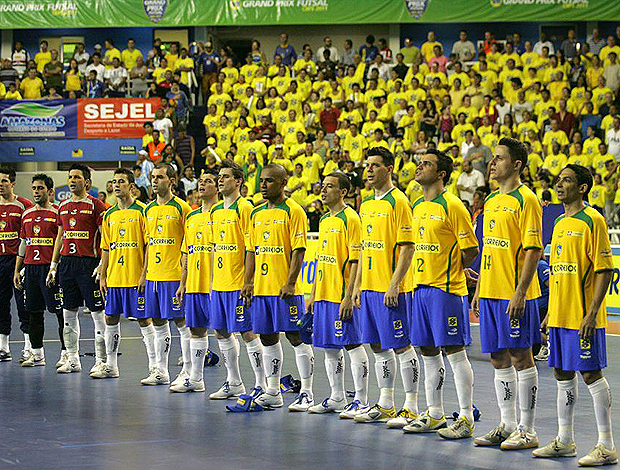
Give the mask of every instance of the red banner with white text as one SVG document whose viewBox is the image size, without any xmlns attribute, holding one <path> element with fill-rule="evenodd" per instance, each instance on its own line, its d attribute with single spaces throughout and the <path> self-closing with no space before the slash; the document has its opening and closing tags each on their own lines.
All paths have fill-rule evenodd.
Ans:
<svg viewBox="0 0 620 470">
<path fill-rule="evenodd" d="M 154 120 L 156 110 L 160 104 L 159 98 L 142 99 L 138 98 L 102 98 L 98 99 L 79 99 L 77 108 L 78 112 L 78 139 L 116 139 L 141 138 L 144 134 L 143 124 Z"/>
</svg>

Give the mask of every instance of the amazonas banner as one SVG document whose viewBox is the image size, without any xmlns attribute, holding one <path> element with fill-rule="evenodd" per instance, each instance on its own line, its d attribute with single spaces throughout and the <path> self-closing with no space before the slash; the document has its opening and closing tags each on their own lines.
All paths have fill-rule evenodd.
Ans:
<svg viewBox="0 0 620 470">
<path fill-rule="evenodd" d="M 522 21 L 603 21 L 620 17 L 620 2 L 613 0 L 368 0 L 362 2 L 355 0 L 110 0 L 1 0 L 0 5 L 0 29 L 31 28 L 63 28 L 70 24 L 82 28 L 160 26 L 164 27 L 233 25 L 334 24 L 402 23 L 422 22 L 433 23 L 487 22 Z"/>
<path fill-rule="evenodd" d="M 0 139 L 5 140 L 54 139 L 75 139 L 77 135 L 77 100 L 23 101 L 9 101 L 1 100 L 0 105 Z"/>
</svg>

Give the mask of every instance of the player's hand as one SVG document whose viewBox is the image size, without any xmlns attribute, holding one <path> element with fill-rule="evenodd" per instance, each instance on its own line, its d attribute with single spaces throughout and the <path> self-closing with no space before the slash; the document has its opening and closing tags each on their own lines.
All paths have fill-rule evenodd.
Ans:
<svg viewBox="0 0 620 470">
<path fill-rule="evenodd" d="M 295 291 L 295 285 L 292 285 L 286 284 L 280 289 L 279 296 L 281 298 L 285 298 L 293 296 Z"/>
<path fill-rule="evenodd" d="M 23 291 L 23 286 L 20 273 L 16 272 L 15 274 L 14 272 L 14 276 L 13 280 L 15 288 L 21 291 L 22 289 Z"/>
<path fill-rule="evenodd" d="M 596 315 L 587 314 L 582 321 L 579 331 L 579 335 L 582 340 L 588 340 L 594 335 L 596 327 Z"/>
<path fill-rule="evenodd" d="M 104 274 L 99 280 L 100 290 L 102 294 L 104 302 L 105 301 L 107 297 L 107 278 Z"/>
<path fill-rule="evenodd" d="M 479 318 L 479 309 L 480 299 L 478 295 L 474 295 L 471 302 L 470 308 L 470 312 L 477 318 Z"/>
<path fill-rule="evenodd" d="M 353 310 L 353 301 L 351 297 L 345 295 L 340 305 L 339 310 L 339 319 L 342 321 L 347 321 L 352 318 Z"/>
<path fill-rule="evenodd" d="M 178 305 L 182 305 L 183 300 L 185 293 L 186 287 L 183 285 L 179 285 L 179 286 L 175 294 L 175 298 L 177 299 Z"/>
<path fill-rule="evenodd" d="M 389 308 L 394 308 L 398 306 L 398 286 L 389 286 L 384 296 L 384 305 Z"/>
<path fill-rule="evenodd" d="M 243 288 L 241 290 L 240 295 L 243 300 L 245 308 L 249 308 L 251 306 L 253 295 L 253 285 L 251 284 L 244 284 Z"/>
<path fill-rule="evenodd" d="M 525 299 L 525 295 L 518 292 L 515 292 L 509 302 L 506 313 L 508 313 L 510 320 L 521 318 L 524 313 L 526 301 Z"/>
<path fill-rule="evenodd" d="M 466 279 L 466 282 L 468 286 L 475 286 L 478 280 L 478 276 L 479 276 L 477 272 L 470 268 L 465 268 L 464 271 Z"/>
<path fill-rule="evenodd" d="M 352 301 L 353 305 L 357 308 L 361 308 L 361 290 L 358 288 L 354 288 L 354 291 L 352 297 Z"/>
<path fill-rule="evenodd" d="M 46 286 L 49 287 L 50 287 L 55 284 L 56 280 L 56 269 L 51 269 L 51 267 L 46 277 Z"/>
<path fill-rule="evenodd" d="M 314 297 L 310 297 L 309 301 L 306 304 L 306 312 L 309 314 L 314 314 Z"/>
<path fill-rule="evenodd" d="M 146 280 L 146 275 L 144 274 L 142 274 L 139 280 L 138 285 L 138 292 L 139 294 L 143 294 L 145 290 Z"/>
<path fill-rule="evenodd" d="M 547 331 L 548 317 L 548 313 L 544 318 L 541 323 L 540 329 L 541 333 L 545 334 Z"/>
<path fill-rule="evenodd" d="M 92 274 L 92 277 L 96 279 L 94 280 L 97 282 L 99 282 L 101 277 L 100 271 L 101 265 L 99 264 L 94 270 Z"/>
</svg>

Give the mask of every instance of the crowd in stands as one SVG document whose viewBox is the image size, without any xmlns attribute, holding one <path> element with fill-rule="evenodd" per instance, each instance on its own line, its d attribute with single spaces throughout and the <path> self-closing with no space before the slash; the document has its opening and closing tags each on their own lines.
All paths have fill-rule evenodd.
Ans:
<svg viewBox="0 0 620 470">
<path fill-rule="evenodd" d="M 164 160 L 176 168 L 179 175 L 178 192 L 191 200 L 196 187 L 196 173 L 204 168 L 215 168 L 226 157 L 242 165 L 247 175 L 243 195 L 256 204 L 261 198 L 258 184 L 262 166 L 270 162 L 281 163 L 290 174 L 288 190 L 292 198 L 305 207 L 313 230 L 324 211 L 319 191 L 322 177 L 338 168 L 350 175 L 354 189 L 346 200 L 354 207 L 373 192 L 365 180 L 364 160 L 367 149 L 382 145 L 395 154 L 394 181 L 413 202 L 422 192 L 415 181 L 416 157 L 432 147 L 449 153 L 456 165 L 448 188 L 463 200 L 474 216 L 480 212 L 486 194 L 495 188 L 486 171 L 497 142 L 506 135 L 527 143 L 530 161 L 523 174 L 523 182 L 534 190 L 543 202 L 557 203 L 554 180 L 566 163 L 577 163 L 591 168 L 596 180 L 589 201 L 605 215 L 610 225 L 618 226 L 620 139 L 619 89 L 620 85 L 620 25 L 614 35 L 602 38 L 596 28 L 588 38 L 578 38 L 572 28 L 561 43 L 551 43 L 542 32 L 537 42 L 523 40 L 519 32 L 500 40 L 487 30 L 476 47 L 463 29 L 448 52 L 431 30 L 425 43 L 417 45 L 407 36 L 400 51 L 393 53 L 386 40 L 369 35 L 359 47 L 348 39 L 341 49 L 327 36 L 318 48 L 306 43 L 298 53 L 283 33 L 273 54 L 266 54 L 256 39 L 247 55 L 239 60 L 228 46 L 217 50 L 211 42 L 198 43 L 191 57 L 187 48 L 174 43 L 165 54 L 158 39 L 145 58 L 130 39 L 122 53 L 109 38 L 90 55 L 80 43 L 67 69 L 62 66 L 55 50 L 48 51 L 45 40 L 32 61 L 18 40 L 11 58 L 4 60 L 0 74 L 0 97 L 7 99 L 31 99 L 67 97 L 132 96 L 160 97 L 161 106 L 153 123 L 146 124 L 142 150 L 134 170 L 145 199 L 149 197 L 149 174 L 154 164 Z M 199 149 L 187 128 L 194 109 L 192 102 L 204 106 L 205 148 Z"/>
</svg>

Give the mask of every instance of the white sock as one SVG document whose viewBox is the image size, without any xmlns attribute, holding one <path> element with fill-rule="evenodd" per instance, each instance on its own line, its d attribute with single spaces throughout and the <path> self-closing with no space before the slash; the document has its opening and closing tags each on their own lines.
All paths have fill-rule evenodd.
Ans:
<svg viewBox="0 0 620 470">
<path fill-rule="evenodd" d="M 194 338 L 193 336 L 190 340 L 191 358 L 191 365 L 190 380 L 195 381 L 203 380 L 203 372 L 208 342 L 207 337 Z"/>
<path fill-rule="evenodd" d="M 105 332 L 106 360 L 107 364 L 113 367 L 118 367 L 118 352 L 121 339 L 120 324 L 120 323 L 114 325 L 106 325 Z"/>
<path fill-rule="evenodd" d="M 78 310 L 69 310 L 63 309 L 63 316 L 64 322 L 63 335 L 67 352 L 67 353 L 72 360 L 79 360 L 79 348 L 80 326 L 78 318 Z"/>
<path fill-rule="evenodd" d="M 380 389 L 380 395 L 378 403 L 382 408 L 391 409 L 394 405 L 394 393 L 395 371 L 396 362 L 395 358 L 395 354 L 393 350 L 389 349 L 378 353 L 374 353 L 375 359 L 375 372 L 377 377 L 377 381 Z"/>
<path fill-rule="evenodd" d="M 474 424 L 473 409 L 473 390 L 474 378 L 473 369 L 467 355 L 466 351 L 464 350 L 446 356 L 452 368 L 459 406 L 459 416 L 466 417 L 471 424 Z"/>
<path fill-rule="evenodd" d="M 266 388 L 265 373 L 263 367 L 263 347 L 259 338 L 252 339 L 252 341 L 245 343 L 248 357 L 255 376 L 255 387 L 261 387 L 264 391 Z"/>
<path fill-rule="evenodd" d="M 38 358 L 44 358 L 44 349 L 42 348 L 33 348 L 32 351 L 35 357 Z"/>
<path fill-rule="evenodd" d="M 520 425 L 527 431 L 533 431 L 534 429 L 538 383 L 538 373 L 535 366 L 517 372 L 518 382 L 518 399 L 520 411 Z"/>
<path fill-rule="evenodd" d="M 280 382 L 283 358 L 283 352 L 279 340 L 275 345 L 267 346 L 263 345 L 263 351 L 264 367 L 267 385 L 266 392 L 273 395 L 280 393 Z"/>
<path fill-rule="evenodd" d="M 231 386 L 241 384 L 242 382 L 239 366 L 239 346 L 238 341 L 235 336 L 232 334 L 227 338 L 218 339 L 219 348 L 222 354 L 222 357 L 227 370 L 227 380 Z"/>
<path fill-rule="evenodd" d="M 405 402 L 402 408 L 406 408 L 414 413 L 418 413 L 418 400 L 419 378 L 419 361 L 415 350 L 412 346 L 404 352 L 398 355 L 400 366 L 401 377 L 405 393 Z"/>
<path fill-rule="evenodd" d="M 515 368 L 513 366 L 502 369 L 495 369 L 495 375 L 494 382 L 497 400 L 500 411 L 500 420 L 505 426 L 505 430 L 510 434 L 516 427 L 517 423 L 516 418 L 517 414 L 516 387 L 517 376 Z"/>
<path fill-rule="evenodd" d="M 154 326 L 155 332 L 155 338 L 154 343 L 157 367 L 167 373 L 168 371 L 168 360 L 169 356 L 171 339 L 170 326 L 167 321 L 164 325 L 158 326 Z"/>
<path fill-rule="evenodd" d="M 94 312 L 91 312 L 91 317 L 93 321 L 94 325 L 95 352 L 96 356 L 96 360 L 106 361 L 106 349 L 104 333 L 105 333 L 105 315 L 103 311 L 98 311 Z"/>
<path fill-rule="evenodd" d="M 24 333 L 24 350 L 28 351 L 32 350 L 32 346 L 30 341 L 30 337 L 28 333 Z"/>
<path fill-rule="evenodd" d="M 443 386 L 445 379 L 445 365 L 441 351 L 437 356 L 423 356 L 425 380 L 424 381 L 427 406 L 429 414 L 432 418 L 438 419 L 444 416 L 443 399 Z"/>
<path fill-rule="evenodd" d="M 342 349 L 337 349 L 328 348 L 324 349 L 325 355 L 324 361 L 327 375 L 331 390 L 330 399 L 338 401 L 342 401 L 345 397 L 344 370 L 345 369 L 344 356 Z"/>
<path fill-rule="evenodd" d="M 349 356 L 351 360 L 351 368 L 355 392 L 355 399 L 360 401 L 361 405 L 366 405 L 368 402 L 368 366 L 369 360 L 364 346 L 361 345 L 348 351 Z"/>
<path fill-rule="evenodd" d="M 9 335 L 1 334 L 0 335 L 0 349 L 4 351 L 9 351 Z"/>
<path fill-rule="evenodd" d="M 558 423 L 558 437 L 562 443 L 567 444 L 574 441 L 574 411 L 578 396 L 578 380 L 576 375 L 570 380 L 557 381 L 557 401 Z"/>
<path fill-rule="evenodd" d="M 314 361 L 314 353 L 312 347 L 307 344 L 303 343 L 297 346 L 294 346 L 295 356 L 297 366 L 301 381 L 301 388 L 300 392 L 306 392 L 312 400 L 313 395 L 312 392 L 313 379 Z"/>
<path fill-rule="evenodd" d="M 191 350 L 190 346 L 191 334 L 189 327 L 185 326 L 177 327 L 180 334 L 180 342 L 183 360 L 182 372 L 190 373 L 191 367 Z"/>
<path fill-rule="evenodd" d="M 611 393 L 609 385 L 605 377 L 602 378 L 587 386 L 593 399 L 596 420 L 598 432 L 598 443 L 603 444 L 606 448 L 610 450 L 614 448 L 611 419 Z"/>
<path fill-rule="evenodd" d="M 149 365 L 149 370 L 157 366 L 154 341 L 155 341 L 155 329 L 152 323 L 147 326 L 143 328 L 141 325 L 140 329 L 143 336 L 143 343 L 145 344 Z"/>
</svg>

